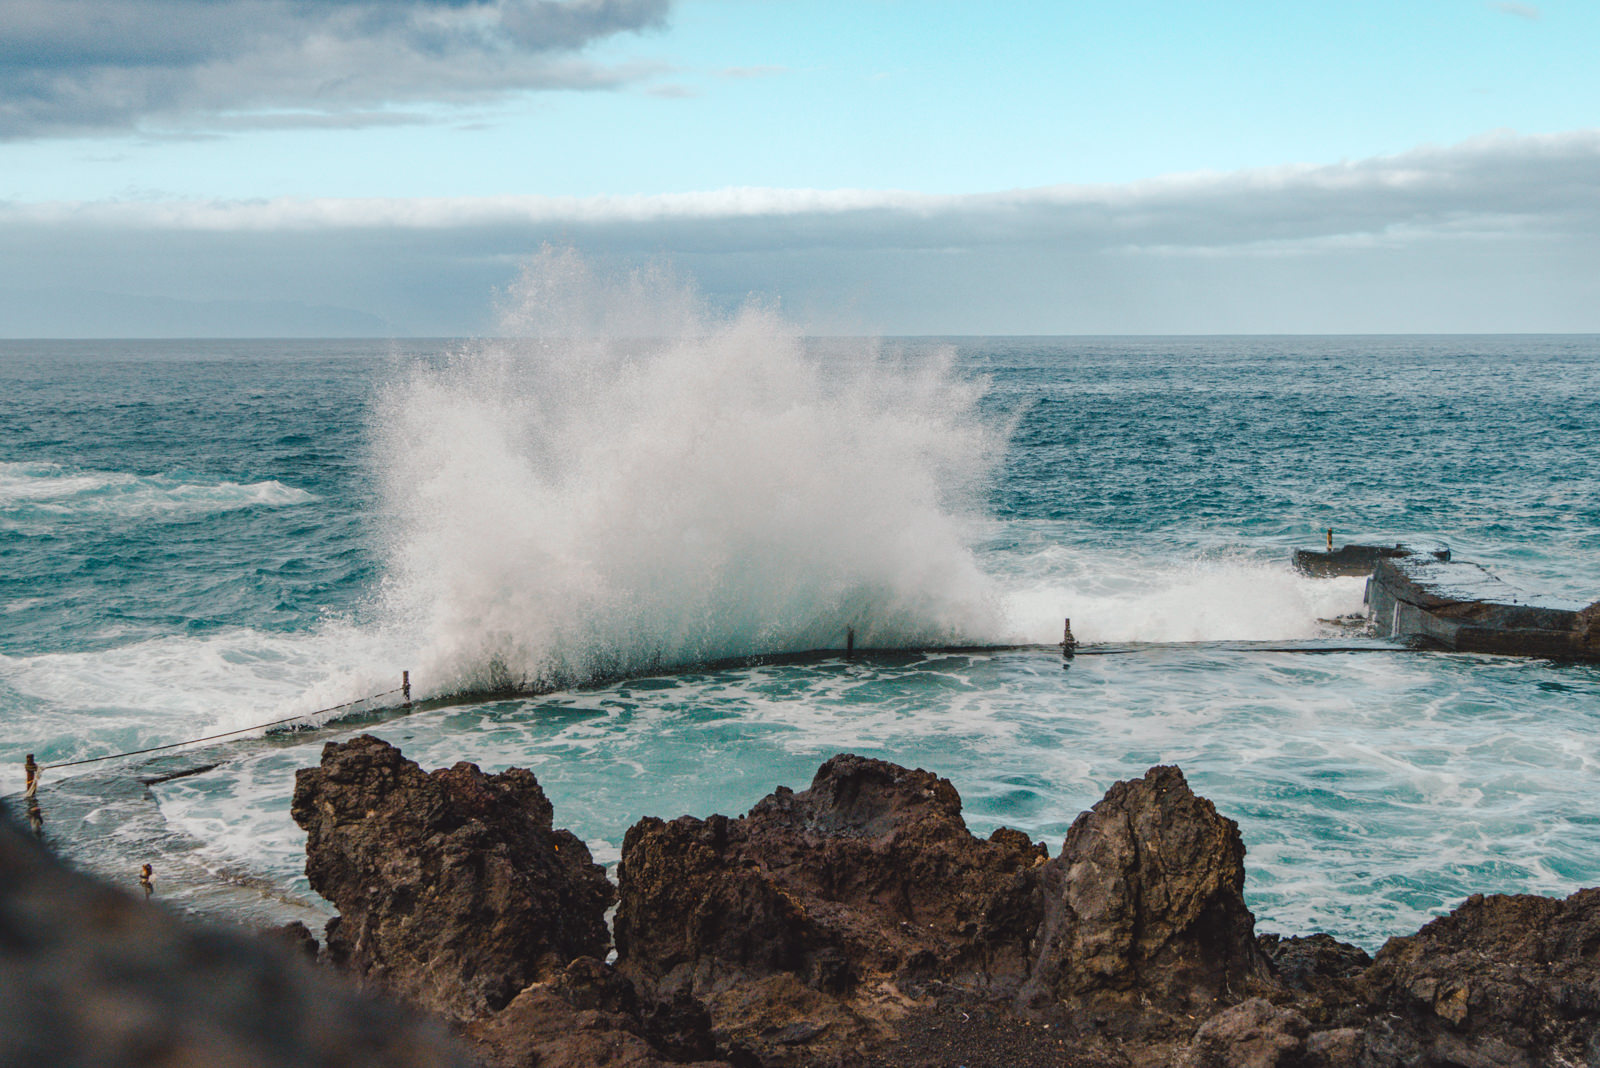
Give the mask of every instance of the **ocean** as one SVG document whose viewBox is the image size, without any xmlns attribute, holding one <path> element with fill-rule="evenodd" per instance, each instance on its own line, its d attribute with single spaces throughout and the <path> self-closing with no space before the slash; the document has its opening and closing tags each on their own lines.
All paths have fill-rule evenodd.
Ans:
<svg viewBox="0 0 1600 1068">
<path fill-rule="evenodd" d="M 295 769 L 315 764 L 325 741 L 370 729 L 425 765 L 529 766 L 567 825 L 612 864 L 627 827 L 644 815 L 740 813 L 779 784 L 802 788 L 825 757 L 847 750 L 934 770 L 956 784 L 975 832 L 1009 824 L 1058 849 L 1069 824 L 1114 782 L 1172 762 L 1241 829 L 1257 929 L 1382 944 L 1477 892 L 1565 893 L 1600 881 L 1600 666 L 1400 650 L 1339 620 L 1362 611 L 1362 579 L 1306 579 L 1289 568 L 1291 549 L 1345 541 L 1437 540 L 1534 594 L 1588 603 L 1600 596 L 1600 341 L 1587 336 L 807 339 L 768 307 L 714 314 L 674 295 L 628 295 L 656 309 L 644 327 L 529 332 L 531 341 L 0 341 L 0 753 L 0 786 L 16 812 L 24 753 L 50 765 L 234 730 L 393 690 L 409 670 L 416 710 L 231 743 L 207 770 L 137 787 L 133 758 L 45 771 L 45 837 L 89 866 L 121 834 L 163 849 L 127 815 L 134 794 L 188 850 L 183 860 L 154 856 L 158 881 L 184 864 L 263 902 L 263 917 L 316 913 L 288 804 Z M 843 648 L 850 630 L 863 653 L 748 662 L 750 656 Z M 1069 662 L 1054 647 L 1066 616 L 1083 649 Z"/>
</svg>

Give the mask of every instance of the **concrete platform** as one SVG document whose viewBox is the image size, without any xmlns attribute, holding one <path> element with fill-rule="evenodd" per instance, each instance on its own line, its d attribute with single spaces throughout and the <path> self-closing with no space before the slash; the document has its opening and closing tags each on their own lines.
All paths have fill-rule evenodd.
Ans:
<svg viewBox="0 0 1600 1068">
<path fill-rule="evenodd" d="M 1413 556 L 1425 556 L 1442 561 L 1448 561 L 1452 558 L 1449 548 L 1440 544 L 1420 543 L 1387 545 L 1347 544 L 1336 550 L 1295 550 L 1292 559 L 1293 567 L 1301 573 L 1315 577 L 1361 577 L 1371 575 L 1379 560 L 1403 558 Z"/>
<path fill-rule="evenodd" d="M 1463 561 L 1441 560 L 1429 553 L 1377 558 L 1367 584 L 1366 602 L 1375 633 L 1426 647 L 1456 651 L 1600 662 L 1600 602 L 1590 605 L 1546 599 L 1537 604 L 1532 596 L 1501 580 L 1480 565 Z"/>
</svg>

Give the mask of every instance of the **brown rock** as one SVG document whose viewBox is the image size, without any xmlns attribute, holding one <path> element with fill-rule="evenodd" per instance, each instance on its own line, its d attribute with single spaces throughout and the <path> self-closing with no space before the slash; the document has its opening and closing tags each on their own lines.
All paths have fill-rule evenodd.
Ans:
<svg viewBox="0 0 1600 1068">
<path fill-rule="evenodd" d="M 1297 994 L 1297 1006 L 1317 1027 L 1336 1028 L 1345 1026 L 1361 1015 L 1364 1009 L 1358 981 L 1372 961 L 1371 956 L 1357 946 L 1340 942 L 1325 934 L 1318 933 L 1309 936 L 1284 938 L 1274 934 L 1259 936 L 1258 945 L 1271 964 L 1280 982 Z"/>
<path fill-rule="evenodd" d="M 129 896 L 61 866 L 40 844 L 0 816 L 0 1064 L 82 1068 L 141 1068 L 200 1065 L 222 1068 L 341 1068 L 348 1065 L 403 1068 L 468 1068 L 469 1061 L 439 1025 L 410 1010 L 359 994 L 352 985 L 299 958 L 301 954 L 254 937 L 183 920 L 156 904 Z"/>
<path fill-rule="evenodd" d="M 490 777 L 468 762 L 428 773 L 382 740 L 364 736 L 325 746 L 320 767 L 298 771 L 291 814 L 308 833 L 306 870 L 313 888 L 339 908 L 340 916 L 329 924 L 327 941 L 330 960 L 449 1018 L 468 1018 L 501 1008 L 535 978 L 579 956 L 605 956 L 608 939 L 603 915 L 615 893 L 582 841 L 566 831 L 553 829 L 552 808 L 531 772 L 514 768 Z"/>
<path fill-rule="evenodd" d="M 1372 1013 L 1394 1015 L 1430 1059 L 1425 1063 L 1502 1065 L 1589 1064 L 1600 1060 L 1600 891 L 1589 888 L 1562 900 L 1526 895 L 1475 895 L 1448 915 L 1430 922 L 1413 936 L 1390 939 L 1360 981 Z M 1455 1050 L 1472 1050 L 1470 1059 L 1461 1059 Z"/>
<path fill-rule="evenodd" d="M 1305 1040 L 1311 1028 L 1305 1017 L 1292 1009 L 1277 1006 L 1258 996 L 1217 1013 L 1199 1027 L 1182 1063 L 1183 1068 L 1297 1068 L 1305 1062 Z"/>
<path fill-rule="evenodd" d="M 1014 831 L 980 841 L 967 830 L 954 786 L 935 775 L 849 754 L 827 760 L 804 793 L 779 788 L 742 819 L 645 819 L 628 831 L 623 847 L 616 938 L 623 969 L 665 993 L 683 989 L 705 998 L 724 1044 L 742 1042 L 779 1062 L 800 1046 L 848 1047 L 884 1034 L 885 1020 L 902 1010 L 903 993 L 935 979 L 971 989 L 1013 989 L 1027 967 L 1026 946 L 1040 918 L 1035 887 L 1043 850 Z"/>
<path fill-rule="evenodd" d="M 1023 949 L 1037 921 L 1032 872 L 1044 850 L 1016 832 L 998 833 L 986 842 L 971 835 L 960 815 L 960 798 L 949 782 L 927 772 L 844 754 L 824 763 L 806 792 L 780 788 L 755 806 L 747 817 L 640 821 L 624 841 L 616 930 L 618 950 L 631 969 L 655 977 L 696 972 L 703 979 L 730 969 L 754 976 L 789 971 L 819 990 L 842 992 L 864 973 L 986 982 L 1019 975 L 1026 965 Z"/>
<path fill-rule="evenodd" d="M 1319 933 L 1307 936 L 1284 937 L 1273 934 L 1261 935 L 1257 943 L 1280 978 L 1290 987 L 1297 990 L 1314 990 L 1324 983 L 1352 981 L 1373 963 L 1371 956 L 1359 947 L 1339 941 L 1326 934 Z"/>
<path fill-rule="evenodd" d="M 1059 1006 L 1081 1024 L 1101 1022 L 1119 1033 L 1143 1034 L 1209 1015 L 1226 1004 L 1271 986 L 1269 967 L 1255 945 L 1253 918 L 1243 901 L 1244 849 L 1236 823 L 1218 815 L 1212 803 L 1193 794 L 1177 767 L 1154 767 L 1141 779 L 1118 783 L 1070 828 L 1060 856 L 1043 867 L 1044 919 L 1037 939 L 1037 959 L 1018 1003 L 1037 1012 Z"/>
<path fill-rule="evenodd" d="M 669 1064 L 689 1064 L 707 1068 L 727 1068 L 727 1062 L 716 1059 L 704 1009 L 693 1002 L 642 1007 L 631 983 L 609 966 L 592 958 L 578 958 L 555 980 L 530 985 L 500 1012 L 473 1022 L 466 1028 L 487 1068 L 586 1068 L 602 1064 L 618 1068 L 662 1068 Z"/>
<path fill-rule="evenodd" d="M 1363 1032 L 1357 1028 L 1348 1027 L 1314 1032 L 1305 1039 L 1306 1059 L 1311 1068 L 1371 1068 L 1374 1062 L 1362 1063 L 1367 1044 Z"/>
</svg>

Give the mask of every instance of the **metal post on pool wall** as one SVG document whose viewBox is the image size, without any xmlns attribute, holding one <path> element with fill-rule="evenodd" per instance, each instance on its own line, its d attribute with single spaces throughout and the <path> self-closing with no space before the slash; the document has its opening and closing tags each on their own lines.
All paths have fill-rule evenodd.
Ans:
<svg viewBox="0 0 1600 1068">
<path fill-rule="evenodd" d="M 1070 618 L 1064 618 L 1064 623 L 1062 648 L 1064 658 L 1073 658 L 1078 644 L 1071 630 Z"/>
<path fill-rule="evenodd" d="M 402 674 L 403 678 L 402 689 L 405 704 L 411 703 L 411 686 L 409 676 L 409 670 L 404 670 Z"/>
</svg>

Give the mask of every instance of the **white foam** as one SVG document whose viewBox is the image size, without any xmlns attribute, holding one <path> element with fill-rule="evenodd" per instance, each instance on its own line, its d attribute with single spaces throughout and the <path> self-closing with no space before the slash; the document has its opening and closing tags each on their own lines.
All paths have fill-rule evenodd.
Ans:
<svg viewBox="0 0 1600 1068">
<path fill-rule="evenodd" d="M 273 480 L 244 484 L 227 481 L 198 481 L 168 474 L 145 475 L 76 469 L 61 464 L 41 462 L 0 462 L 0 522 L 11 526 L 26 520 L 47 521 L 73 516 L 98 515 L 128 519 L 170 516 L 178 517 L 256 507 L 283 507 L 316 501 L 314 494 Z"/>
<path fill-rule="evenodd" d="M 1075 637 L 1081 642 L 1167 642 L 1310 639 L 1327 635 L 1328 626 L 1318 621 L 1362 611 L 1363 580 L 1358 578 L 1312 579 L 1294 573 L 1286 564 L 1272 564 L 1249 559 L 1192 557 L 1169 560 L 1085 550 L 1065 559 L 1060 551 L 1035 554 L 1007 565 L 1011 576 L 1005 602 L 1010 626 L 1033 642 L 1059 641 L 1063 616 L 1071 618 Z"/>
<path fill-rule="evenodd" d="M 1591 729 L 1600 687 L 1579 675 L 1544 707 L 1522 700 L 1531 675 L 1547 678 L 1548 666 L 1517 664 L 1500 673 L 1467 659 L 1338 654 L 1310 658 L 1213 647 L 1151 649 L 1125 657 L 1085 657 L 1064 671 L 1058 658 L 1036 652 L 745 669 L 633 682 L 532 700 L 432 710 L 369 728 L 429 768 L 471 759 L 491 771 L 513 764 L 533 768 L 556 807 L 557 821 L 591 842 L 617 842 L 639 816 L 740 811 L 779 784 L 802 788 L 823 758 L 844 749 L 933 769 L 958 785 L 975 832 L 1004 823 L 1046 840 L 1055 852 L 1072 821 L 1116 780 L 1141 774 L 1153 763 L 1178 763 L 1198 790 L 1243 827 L 1249 895 L 1261 929 L 1304 934 L 1319 928 L 1374 948 L 1389 935 L 1410 931 L 1473 891 L 1566 893 L 1595 881 L 1596 739 Z M 294 769 L 317 760 L 318 741 L 259 752 L 209 775 L 175 781 L 158 788 L 167 815 L 241 860 L 291 882 L 304 868 L 303 840 L 287 814 Z M 614 848 L 596 845 L 597 856 L 614 859 Z"/>
<path fill-rule="evenodd" d="M 195 738 L 315 712 L 342 702 L 396 688 L 401 672 L 376 634 L 332 622 L 311 633 L 280 634 L 235 627 L 203 636 L 169 636 L 93 652 L 0 656 L 0 689 L 28 713 L 14 724 L 6 745 L 49 751 L 52 759 L 70 759 Z"/>
</svg>

